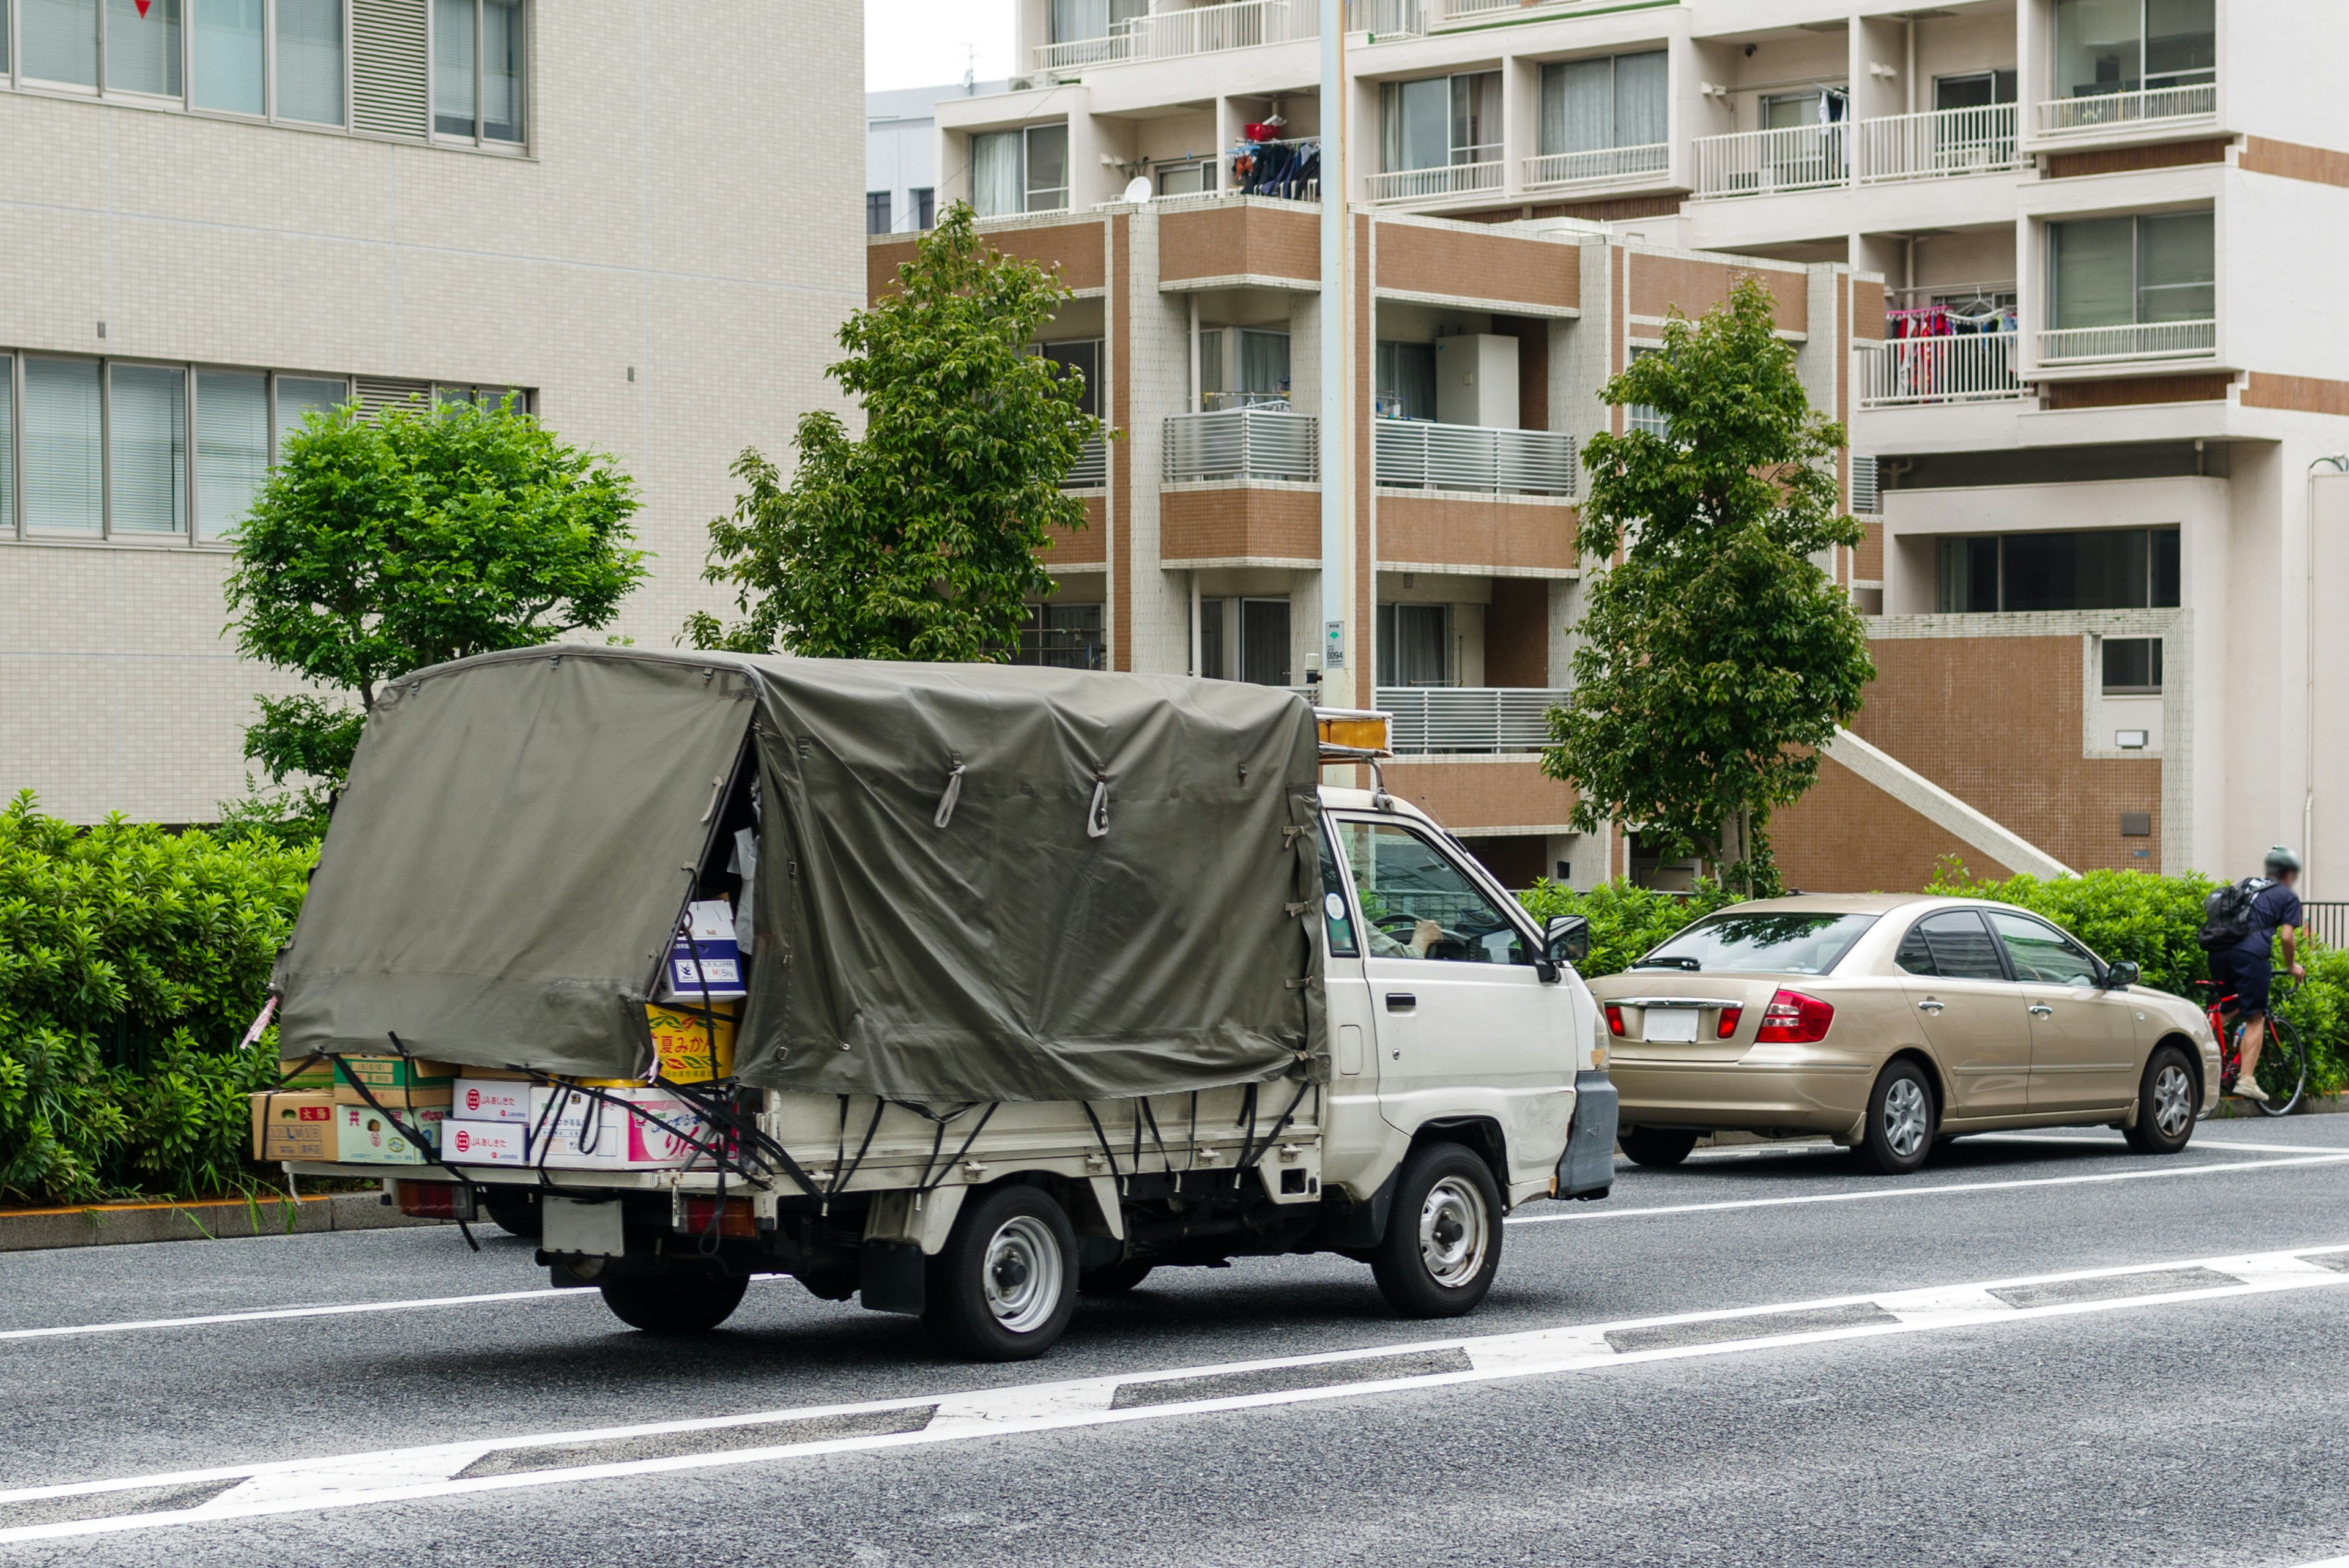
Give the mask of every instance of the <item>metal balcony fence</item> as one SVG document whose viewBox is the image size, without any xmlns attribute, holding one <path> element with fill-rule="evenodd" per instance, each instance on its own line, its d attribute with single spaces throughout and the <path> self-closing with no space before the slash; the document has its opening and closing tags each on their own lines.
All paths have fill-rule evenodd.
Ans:
<svg viewBox="0 0 2349 1568">
<path fill-rule="evenodd" d="M 2044 100 L 2038 106 L 2040 130 L 2056 134 L 2163 120 L 2210 117 L 2216 114 L 2216 82 L 2209 82 L 2164 86 L 2115 93 L 2085 93 L 2079 96 Z"/>
<path fill-rule="evenodd" d="M 1663 172 L 1669 166 L 1670 143 L 1651 144 L 1537 155 L 1525 160 L 1525 180 L 1529 188 L 1626 179 Z"/>
<path fill-rule="evenodd" d="M 1374 482 L 1381 486 L 1568 496 L 1576 492 L 1576 446 L 1571 436 L 1556 432 L 1445 424 L 1416 421 L 1380 419 L 1374 421 Z"/>
<path fill-rule="evenodd" d="M 1694 140 L 1696 196 L 1713 198 L 1776 193 L 1842 185 L 1850 179 L 1850 122 L 1836 122 L 1701 138 Z"/>
<path fill-rule="evenodd" d="M 1107 483 L 1106 443 L 1102 438 L 1094 437 L 1084 444 L 1075 462 L 1068 472 L 1061 483 L 1062 489 L 1084 489 L 1103 487 Z"/>
<path fill-rule="evenodd" d="M 2024 161 L 2017 151 L 2017 106 L 2009 103 L 1860 120 L 1857 122 L 1856 178 L 1860 184 L 1979 173 L 2016 168 Z"/>
<path fill-rule="evenodd" d="M 2025 396 L 2025 389 L 2017 373 L 2018 335 L 2011 331 L 1899 339 L 1860 351 L 1860 403 L 1863 409 L 1976 401 L 2014 400 Z"/>
<path fill-rule="evenodd" d="M 1167 416 L 1164 422 L 1163 478 L 1167 483 L 1254 480 L 1318 483 L 1318 420 L 1312 415 L 1263 409 L 1236 409 L 1222 411 Z"/>
<path fill-rule="evenodd" d="M 2085 362 L 2208 358 L 2215 355 L 2216 320 L 2192 320 L 2042 330 L 2039 334 L 2040 361 L 2044 366 Z"/>
<path fill-rule="evenodd" d="M 1375 689 L 1376 707 L 1392 715 L 1392 742 L 1398 755 L 1503 753 L 1534 752 L 1550 743 L 1547 712 L 1568 698 L 1566 691 L 1533 688 L 1381 687 Z"/>
<path fill-rule="evenodd" d="M 1367 182 L 1369 199 L 1374 202 L 1398 202 L 1500 191 L 1503 185 L 1505 166 L 1498 146 L 1468 150 L 1469 153 L 1485 155 L 1482 159 L 1423 169 L 1396 171 L 1370 175 Z"/>
<path fill-rule="evenodd" d="M 1319 0 L 1228 0 L 1220 4 L 1155 12 L 1113 24 L 1109 36 L 1040 45 L 1035 51 L 1039 72 L 1063 79 L 1081 74 L 1088 67 L 1132 61 L 1174 58 L 1319 37 Z M 1385 36 L 1415 35 L 1424 30 L 1423 0 L 1348 0 L 1348 29 Z"/>
</svg>

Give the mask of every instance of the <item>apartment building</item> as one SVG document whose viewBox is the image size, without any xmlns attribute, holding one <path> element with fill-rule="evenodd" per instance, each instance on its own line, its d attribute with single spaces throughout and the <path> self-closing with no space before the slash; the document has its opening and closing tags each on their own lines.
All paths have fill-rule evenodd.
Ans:
<svg viewBox="0 0 2349 1568">
<path fill-rule="evenodd" d="M 934 106 L 944 98 L 999 95 L 1009 88 L 1007 80 L 981 82 L 968 78 L 962 83 L 869 91 L 865 96 L 866 134 L 865 233 L 873 234 L 919 233 L 935 225 L 937 140 Z"/>
<path fill-rule="evenodd" d="M 238 659 L 222 598 L 229 539 L 286 432 L 312 408 L 517 395 L 569 440 L 609 452 L 641 487 L 637 532 L 656 567 L 614 631 L 661 646 L 715 593 L 698 581 L 709 520 L 731 505 L 728 463 L 747 444 L 781 455 L 800 412 L 833 397 L 822 377 L 838 321 L 863 299 L 854 174 L 863 34 L 857 0 L 802 0 L 787 12 L 738 0 L 0 0 L 0 791 L 36 789 L 46 810 L 86 821 L 113 811 L 169 822 L 205 821 L 244 787 L 241 739 L 256 695 L 294 690 L 282 676 Z"/>
<path fill-rule="evenodd" d="M 967 197 L 1009 234 L 1095 221 L 1164 228 L 1200 208 L 1253 235 L 1268 203 L 1318 198 L 1321 141 L 1341 127 L 1358 246 L 1443 233 L 1458 265 L 1425 299 L 1365 267 L 1363 461 L 1454 426 L 1511 451 L 1538 433 L 1570 443 L 1612 418 L 1590 396 L 1603 372 L 1652 344 L 1665 299 L 1692 308 L 1731 257 L 1812 305 L 1780 326 L 1799 337 L 1816 400 L 1850 425 L 1849 499 L 1869 538 L 1837 572 L 1870 621 L 1879 680 L 1815 794 L 1775 826 L 1791 879 L 1808 887 L 1913 888 L 1949 853 L 1980 872 L 2109 866 L 2239 873 L 2273 842 L 2305 845 L 2313 887 L 2349 874 L 2349 742 L 2334 599 L 2349 582 L 2349 483 L 2325 458 L 2349 448 L 2349 316 L 2330 296 L 2349 222 L 2349 114 L 2331 88 L 2349 63 L 2349 34 L 2323 0 L 1349 0 L 1343 115 L 1319 101 L 1318 6 L 1306 0 L 1147 5 L 1137 0 L 1021 0 L 1021 76 L 1003 93 L 940 104 L 938 201 Z M 1147 337 L 1198 306 L 1197 371 L 1173 392 L 1187 419 L 1281 392 L 1311 410 L 1311 290 L 1260 284 L 1255 250 L 1222 250 L 1216 282 L 1131 323 Z M 1444 522 L 1401 554 L 1382 536 L 1375 562 L 1380 687 L 1458 704 L 1534 667 L 1462 655 L 1477 610 L 1453 610 L 1451 663 L 1417 665 L 1414 595 L 1449 594 L 1506 626 L 1511 612 L 1442 576 L 1468 525 Z M 1520 398 L 1463 403 L 1432 355 L 1503 363 L 1488 340 L 1517 337 Z M 1142 400 L 1107 456 L 1110 496 L 1165 458 Z M 1571 495 L 1508 477 L 1476 504 L 1488 516 L 1571 515 Z M 1156 547 L 1134 503 L 1135 603 L 1182 591 Z M 1181 668 L 1143 607 L 1122 646 L 1111 593 L 1110 657 Z M 1540 680 L 1558 683 L 1575 578 L 1563 569 L 1541 622 L 1557 644 Z M 1477 228 L 1575 296 L 1541 293 L 1474 245 Z M 1381 472 L 1369 508 L 1429 508 L 1451 479 L 1401 498 Z M 1546 383 L 1520 322 L 1541 323 L 1552 363 Z M 1592 284 L 1585 265 L 1600 254 L 1632 281 Z M 1154 194 L 1146 207 L 1109 206 L 1139 177 Z M 1530 738 L 1469 738 L 1521 761 Z M 1617 843 L 1605 864 L 1633 868 L 1636 843 Z M 1642 296 L 1640 277 L 1692 280 Z"/>
</svg>

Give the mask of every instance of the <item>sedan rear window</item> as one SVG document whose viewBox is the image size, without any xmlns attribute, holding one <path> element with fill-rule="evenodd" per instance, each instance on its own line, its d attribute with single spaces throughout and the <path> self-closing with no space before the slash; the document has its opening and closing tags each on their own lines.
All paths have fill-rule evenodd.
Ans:
<svg viewBox="0 0 2349 1568">
<path fill-rule="evenodd" d="M 1806 911 L 1716 915 L 1690 927 L 1638 961 L 1632 968 L 1664 968 L 1711 972 L 1827 973 L 1878 918 L 1874 915 Z"/>
</svg>

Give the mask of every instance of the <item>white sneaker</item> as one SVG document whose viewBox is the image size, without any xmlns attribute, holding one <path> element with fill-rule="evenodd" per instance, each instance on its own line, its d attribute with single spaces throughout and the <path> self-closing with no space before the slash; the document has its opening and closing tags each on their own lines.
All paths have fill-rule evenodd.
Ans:
<svg viewBox="0 0 2349 1568">
<path fill-rule="evenodd" d="M 2262 1103 L 2268 1102 L 2269 1097 L 2251 1075 L 2239 1076 L 2232 1092 L 2238 1096 Z"/>
</svg>

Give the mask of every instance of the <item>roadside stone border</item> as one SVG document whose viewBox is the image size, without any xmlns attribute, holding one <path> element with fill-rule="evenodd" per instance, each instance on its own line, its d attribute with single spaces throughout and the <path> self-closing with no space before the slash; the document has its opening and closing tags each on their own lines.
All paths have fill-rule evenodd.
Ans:
<svg viewBox="0 0 2349 1568">
<path fill-rule="evenodd" d="M 447 1222 L 408 1218 L 385 1203 L 379 1191 L 308 1195 L 295 1202 L 281 1194 L 258 1198 L 251 1204 L 239 1200 L 184 1203 L 150 1202 L 29 1210 L 0 1210 L 0 1252 L 78 1247 L 397 1228 Z"/>
</svg>

